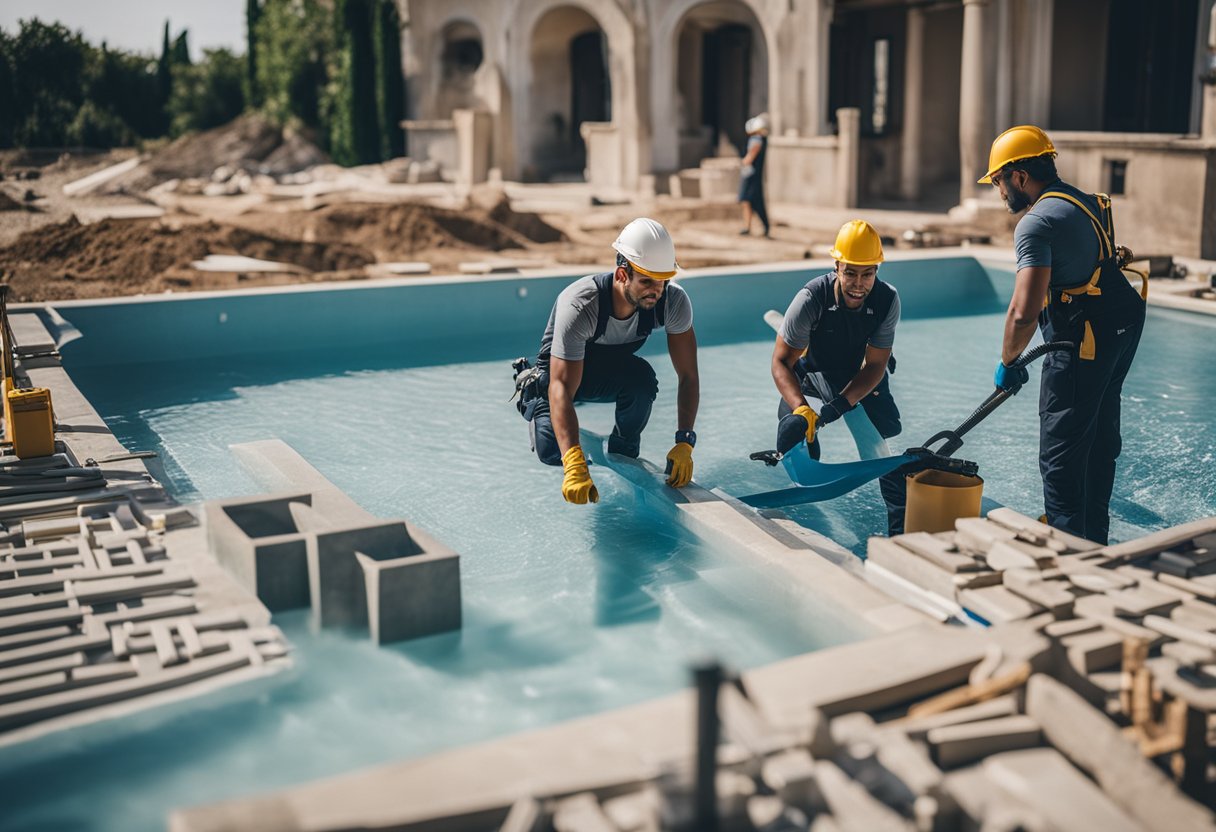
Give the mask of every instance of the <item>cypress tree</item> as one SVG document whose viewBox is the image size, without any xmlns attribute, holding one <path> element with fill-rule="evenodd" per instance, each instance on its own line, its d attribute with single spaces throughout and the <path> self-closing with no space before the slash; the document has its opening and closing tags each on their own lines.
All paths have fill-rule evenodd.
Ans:
<svg viewBox="0 0 1216 832">
<path fill-rule="evenodd" d="M 170 37 L 170 21 L 166 19 L 163 32 L 162 50 L 157 65 L 157 79 L 158 109 L 161 114 L 162 133 L 167 131 L 168 125 L 167 105 L 171 93 L 172 83 L 171 58 L 172 54 L 172 47 Z"/>
<path fill-rule="evenodd" d="M 380 129 L 377 109 L 375 50 L 372 35 L 372 8 L 369 0 L 345 0 L 345 21 L 350 47 L 350 63 L 349 74 L 345 80 L 349 84 L 351 105 L 351 135 L 356 164 L 366 164 L 380 161 Z"/>
<path fill-rule="evenodd" d="M 190 57 L 188 43 L 188 30 L 183 30 L 175 40 L 173 46 L 171 62 L 172 66 L 188 66 L 192 63 Z"/>
<path fill-rule="evenodd" d="M 261 14 L 261 8 L 258 0 L 247 0 L 246 5 L 247 44 L 246 58 L 245 99 L 247 106 L 258 107 L 263 103 L 257 79 L 257 59 L 258 49 L 257 24 Z"/>
<path fill-rule="evenodd" d="M 381 134 L 381 158 L 396 158 L 404 155 L 404 134 L 400 124 L 404 116 L 404 80 L 402 70 L 401 41 L 401 25 L 395 0 L 378 0 L 376 14 L 377 75 L 377 101 Z"/>
</svg>

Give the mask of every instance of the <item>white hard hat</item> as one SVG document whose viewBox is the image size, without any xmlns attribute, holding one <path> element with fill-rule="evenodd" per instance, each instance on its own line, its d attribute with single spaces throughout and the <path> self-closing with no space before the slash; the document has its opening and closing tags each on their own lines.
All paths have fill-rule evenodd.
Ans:
<svg viewBox="0 0 1216 832">
<path fill-rule="evenodd" d="M 651 278 L 665 280 L 674 277 L 678 268 L 675 257 L 674 244 L 667 230 L 657 221 L 647 218 L 638 218 L 627 224 L 611 247 L 627 260 L 636 272 Z"/>
<path fill-rule="evenodd" d="M 770 129 L 768 115 L 763 113 L 748 120 L 745 124 L 745 132 L 751 134 L 769 130 Z"/>
</svg>

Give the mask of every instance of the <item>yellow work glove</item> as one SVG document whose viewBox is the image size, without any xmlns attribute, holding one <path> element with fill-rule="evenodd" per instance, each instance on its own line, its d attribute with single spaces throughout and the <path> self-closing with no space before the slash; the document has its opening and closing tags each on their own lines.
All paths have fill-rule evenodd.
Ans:
<svg viewBox="0 0 1216 832">
<path fill-rule="evenodd" d="M 678 442 L 667 454 L 667 484 L 680 489 L 691 481 L 694 467 L 692 458 L 693 446 L 685 442 Z"/>
<path fill-rule="evenodd" d="M 817 425 L 819 420 L 818 414 L 807 405 L 804 404 L 793 411 L 794 415 L 802 416 L 807 422 L 806 439 L 808 446 L 813 443 L 815 438 Z"/>
<path fill-rule="evenodd" d="M 568 502 L 576 504 L 597 503 L 599 498 L 598 492 L 589 474 L 588 468 L 584 455 L 580 446 L 574 444 L 562 457 L 564 476 L 562 487 L 562 496 Z"/>
</svg>

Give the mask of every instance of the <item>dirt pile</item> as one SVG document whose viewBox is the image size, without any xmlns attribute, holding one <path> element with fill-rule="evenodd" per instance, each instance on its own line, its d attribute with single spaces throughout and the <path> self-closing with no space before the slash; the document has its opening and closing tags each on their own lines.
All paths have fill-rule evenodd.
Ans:
<svg viewBox="0 0 1216 832">
<path fill-rule="evenodd" d="M 225 125 L 206 131 L 181 137 L 158 151 L 137 168 L 110 183 L 107 191 L 136 194 L 173 179 L 211 179 L 217 169 L 279 175 L 299 171 L 311 166 L 328 162 L 324 152 L 300 134 L 285 131 L 259 115 L 249 114 L 240 117 Z"/>
<path fill-rule="evenodd" d="M 270 232 L 324 242 L 346 242 L 371 250 L 379 261 L 391 261 L 411 258 L 426 252 L 481 252 L 528 248 L 537 243 L 561 242 L 565 236 L 535 214 L 514 212 L 504 201 L 489 211 L 478 209 L 457 211 L 410 203 L 385 204 L 347 203 L 330 206 L 303 215 L 295 214 L 274 221 Z M 268 226 L 258 221 L 258 227 L 267 231 Z"/>
<path fill-rule="evenodd" d="M 82 225 L 74 219 L 21 235 L 12 246 L 0 249 L 0 270 L 9 273 L 8 281 L 13 287 L 14 301 L 38 301 L 78 297 L 101 297 L 162 290 L 168 286 L 182 287 L 181 279 L 164 283 L 165 273 L 189 268 L 191 262 L 210 254 L 234 254 L 295 264 L 315 272 L 360 270 L 374 259 L 366 250 L 348 243 L 321 243 L 279 238 L 238 227 L 208 222 L 178 225 L 146 220 L 107 220 L 91 225 Z"/>
<path fill-rule="evenodd" d="M 23 200 L 16 198 L 8 193 L 5 189 L 0 188 L 0 212 L 21 211 L 36 211 L 37 209 Z"/>
</svg>

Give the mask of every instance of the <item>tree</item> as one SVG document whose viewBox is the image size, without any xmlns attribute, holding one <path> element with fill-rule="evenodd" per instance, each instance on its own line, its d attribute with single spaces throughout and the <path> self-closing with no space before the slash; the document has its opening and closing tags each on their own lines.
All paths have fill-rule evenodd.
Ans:
<svg viewBox="0 0 1216 832">
<path fill-rule="evenodd" d="M 81 81 L 90 50 L 79 33 L 73 33 L 61 24 L 45 24 L 35 19 L 22 21 L 17 35 L 8 41 L 13 83 L 12 133 L 14 143 L 19 146 L 61 147 L 69 142 L 67 130 L 84 101 Z"/>
<path fill-rule="evenodd" d="M 243 90 L 246 66 L 242 58 L 225 49 L 204 50 L 203 60 L 197 64 L 178 67 L 174 70 L 172 92 L 168 107 L 172 134 L 176 136 L 190 131 L 207 129 L 225 124 L 240 114 L 246 105 Z"/>
<path fill-rule="evenodd" d="M 380 161 L 380 128 L 377 103 L 375 49 L 372 35 L 373 9 L 371 0 L 345 0 L 344 20 L 349 41 L 351 54 L 349 81 L 351 93 L 351 111 L 353 147 L 357 163 L 366 164 Z"/>
<path fill-rule="evenodd" d="M 404 155 L 404 134 L 400 124 L 404 116 L 404 83 L 401 48 L 401 25 L 395 0 L 378 0 L 376 12 L 376 28 L 377 101 L 381 134 L 381 159 L 394 158 Z"/>
<path fill-rule="evenodd" d="M 0 119 L 0 148 L 12 147 L 15 123 L 16 105 L 14 90 L 14 75 L 11 56 L 12 50 L 12 40 L 0 29 L 0 113 L 9 114 Z"/>
<path fill-rule="evenodd" d="M 191 61 L 188 44 L 188 30 L 183 30 L 174 41 L 171 59 L 171 65 L 174 67 L 191 65 Z"/>
<path fill-rule="evenodd" d="M 246 0 L 246 25 L 247 39 L 245 89 L 244 96 L 251 107 L 259 107 L 262 102 L 257 79 L 257 54 L 258 50 L 257 33 L 257 24 L 261 14 L 261 8 L 258 0 Z"/>
<path fill-rule="evenodd" d="M 295 121 L 314 128 L 321 124 L 322 102 L 329 79 L 327 67 L 334 38 L 332 24 L 326 11 L 317 0 L 264 0 L 255 29 L 255 39 L 258 45 L 257 72 L 257 88 L 262 98 L 261 110 L 273 120 L 284 125 Z"/>
</svg>

